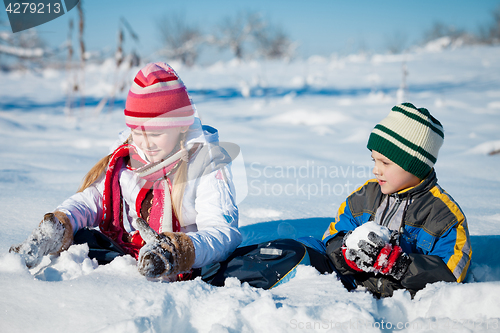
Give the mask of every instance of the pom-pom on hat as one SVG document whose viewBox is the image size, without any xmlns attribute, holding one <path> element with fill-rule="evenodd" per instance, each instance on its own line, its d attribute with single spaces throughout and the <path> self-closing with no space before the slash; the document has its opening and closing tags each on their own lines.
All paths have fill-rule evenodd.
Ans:
<svg viewBox="0 0 500 333">
<path fill-rule="evenodd" d="M 370 135 L 367 146 L 368 150 L 374 150 L 383 155 L 398 165 L 406 171 L 416 176 L 420 179 L 424 179 L 430 172 L 437 160 L 438 152 L 444 141 L 444 131 L 440 122 L 430 114 L 428 110 L 424 108 L 416 108 L 412 103 L 402 103 L 404 104 L 394 106 L 388 116 L 375 126 Z"/>
<path fill-rule="evenodd" d="M 166 63 L 157 62 L 148 64 L 138 72 L 130 89 L 126 101 L 125 111 L 124 109 L 126 125 L 132 129 L 139 128 L 145 130 L 160 130 L 174 127 L 191 125 L 194 121 L 194 108 L 188 94 L 185 86 L 175 71 Z"/>
</svg>

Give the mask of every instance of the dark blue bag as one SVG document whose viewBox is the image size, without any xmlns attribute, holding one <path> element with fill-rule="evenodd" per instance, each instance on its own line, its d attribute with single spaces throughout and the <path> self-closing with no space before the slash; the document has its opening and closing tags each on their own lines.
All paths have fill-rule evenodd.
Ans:
<svg viewBox="0 0 500 333">
<path fill-rule="evenodd" d="M 88 228 L 84 228 L 77 231 L 77 232 L 74 236 L 73 244 L 88 244 L 89 248 L 89 252 L 88 255 L 90 259 L 95 258 L 98 262 L 99 265 L 107 264 L 117 257 L 121 256 L 126 254 L 126 251 L 119 245 L 111 239 L 97 230 Z"/>
<path fill-rule="evenodd" d="M 237 277 L 242 283 L 246 281 L 250 285 L 257 288 L 270 289 L 288 281 L 296 275 L 296 267 L 299 265 L 310 265 L 314 267 L 322 274 L 335 272 L 335 268 L 326 254 L 323 243 L 312 237 L 304 237 L 297 240 L 291 239 L 280 239 L 253 245 L 237 248 L 229 258 L 222 262 L 204 267 L 201 272 L 202 280 L 216 286 L 223 286 L 226 278 L 231 277 Z M 346 288 L 351 289 L 355 287 L 352 279 L 337 274 Z"/>
</svg>

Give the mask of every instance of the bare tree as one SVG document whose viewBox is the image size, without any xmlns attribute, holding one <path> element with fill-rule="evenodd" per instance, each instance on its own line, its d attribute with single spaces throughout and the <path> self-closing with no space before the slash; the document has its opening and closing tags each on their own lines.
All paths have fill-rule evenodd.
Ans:
<svg viewBox="0 0 500 333">
<path fill-rule="evenodd" d="M 29 68 L 35 70 L 49 66 L 60 66 L 60 61 L 54 57 L 66 48 L 66 44 L 55 48 L 48 46 L 38 33 L 36 28 L 27 29 L 13 34 L 5 12 L 0 12 L 0 67 L 5 70 L 16 69 L 24 69 Z"/>
<path fill-rule="evenodd" d="M 431 28 L 424 33 L 424 37 L 423 42 L 426 43 L 439 38 L 446 37 L 450 37 L 451 41 L 455 41 L 460 38 L 463 38 L 465 41 L 468 37 L 468 34 L 462 29 L 458 29 L 454 26 L 446 25 L 440 22 L 435 22 Z"/>
<path fill-rule="evenodd" d="M 255 31 L 254 35 L 258 46 L 259 53 L 263 56 L 268 59 L 277 59 L 290 58 L 293 56 L 295 49 L 295 44 L 291 41 L 287 35 L 281 28 L 272 26 L 268 24 L 263 26 L 263 29 Z"/>
<path fill-rule="evenodd" d="M 84 35 L 85 19 L 83 10 L 82 5 L 83 0 L 80 0 L 77 5 L 79 20 L 79 27 L 78 31 L 80 50 L 80 57 L 81 65 L 82 69 L 83 69 L 85 65 L 86 55 L 86 49 L 84 39 Z"/>
<path fill-rule="evenodd" d="M 48 55 L 52 53 L 46 46 L 44 41 L 39 36 L 36 30 L 32 28 L 28 30 L 16 33 L 15 34 L 7 31 L 0 31 L 0 55 L 3 55 L 1 67 L 5 68 L 5 69 L 13 67 L 22 68 L 30 67 L 34 65 L 40 67 L 44 66 Z"/>
<path fill-rule="evenodd" d="M 234 55 L 238 59 L 243 59 L 247 53 L 251 43 L 255 42 L 255 38 L 264 30 L 265 23 L 260 14 L 252 12 L 240 12 L 234 17 L 227 17 L 217 26 L 215 36 L 213 42 L 222 49 L 228 48 Z"/>
<path fill-rule="evenodd" d="M 500 42 L 500 5 L 492 13 L 492 21 L 489 25 L 485 26 L 481 26 L 479 32 L 479 38 L 480 42 L 488 44 L 495 44 Z"/>
<path fill-rule="evenodd" d="M 66 63 L 67 82 L 66 101 L 64 111 L 67 115 L 72 115 L 73 94 L 78 90 L 78 86 L 76 76 L 73 72 L 72 67 L 74 66 L 72 65 L 74 50 L 72 40 L 73 30 L 74 26 L 73 19 L 70 19 L 69 21 L 67 41 L 66 40 L 68 55 Z"/>
<path fill-rule="evenodd" d="M 79 56 L 79 65 L 76 65 L 73 61 L 73 57 L 75 53 L 75 49 L 73 46 L 73 34 L 74 24 L 73 19 L 69 20 L 68 34 L 66 44 L 66 46 L 68 53 L 66 64 L 67 80 L 67 92 L 65 108 L 65 113 L 70 116 L 73 116 L 73 109 L 76 97 L 74 96 L 78 93 L 80 97 L 79 103 L 82 111 L 83 111 L 85 104 L 85 97 L 84 93 L 85 83 L 85 67 L 87 56 L 84 38 L 85 18 L 82 5 L 83 0 L 80 0 L 77 5 L 78 17 L 78 34 Z"/>
<path fill-rule="evenodd" d="M 386 43 L 385 41 L 387 51 L 392 54 L 397 54 L 402 52 L 405 50 L 407 43 L 408 37 L 404 32 L 398 31 L 396 31 L 391 35 L 386 36 Z"/>
<path fill-rule="evenodd" d="M 79 21 L 78 28 L 78 37 L 80 49 L 80 69 L 81 75 L 79 79 L 78 90 L 80 94 L 80 107 L 83 112 L 85 104 L 85 97 L 84 93 L 85 85 L 85 71 L 86 53 L 86 49 L 85 45 L 84 36 L 85 18 L 82 5 L 83 0 L 80 0 L 77 5 Z"/>
<path fill-rule="evenodd" d="M 6 32 L 0 32 L 0 53 L 5 53 L 17 57 L 25 59 L 32 58 L 39 58 L 45 55 L 45 44 L 39 37 L 35 29 L 30 29 L 25 31 L 14 34 Z"/>
<path fill-rule="evenodd" d="M 140 65 L 140 58 L 134 48 L 128 55 L 124 52 L 125 30 L 135 43 L 139 43 L 139 37 L 127 20 L 121 16 L 118 32 L 117 48 L 115 52 L 115 68 L 113 82 L 113 87 L 110 96 L 107 96 L 102 99 L 97 106 L 94 112 L 97 114 L 101 112 L 107 103 L 109 104 L 109 110 L 113 110 L 117 91 L 122 92 L 131 84 L 129 71 L 135 66 Z"/>
<path fill-rule="evenodd" d="M 493 23 L 490 29 L 490 35 L 495 42 L 496 42 L 500 41 L 500 6 L 499 6 L 494 10 L 493 15 Z"/>
<path fill-rule="evenodd" d="M 260 13 L 252 12 L 241 12 L 233 17 L 226 17 L 217 27 L 211 42 L 222 49 L 229 49 L 237 59 L 242 59 L 250 55 L 258 55 L 270 59 L 292 57 L 293 53 L 295 49 L 295 45 L 281 28 L 273 25 L 267 20 L 264 19 Z"/>
<path fill-rule="evenodd" d="M 197 27 L 188 23 L 185 19 L 183 15 L 175 15 L 171 16 L 166 16 L 158 22 L 161 38 L 164 45 L 162 52 L 164 55 L 170 58 L 180 60 L 184 65 L 192 66 L 196 61 L 199 55 L 201 45 L 205 42 L 205 38 Z"/>
</svg>

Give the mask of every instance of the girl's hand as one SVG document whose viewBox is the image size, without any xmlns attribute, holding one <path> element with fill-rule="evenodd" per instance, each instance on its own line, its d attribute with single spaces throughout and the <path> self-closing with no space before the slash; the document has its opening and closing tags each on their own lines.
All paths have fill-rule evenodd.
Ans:
<svg viewBox="0 0 500 333">
<path fill-rule="evenodd" d="M 11 247 L 9 252 L 19 253 L 24 260 L 27 267 L 30 268 L 37 266 L 45 255 L 50 254 L 57 254 L 66 249 L 72 244 L 73 238 L 73 234 L 72 227 L 67 216 L 63 212 L 58 212 L 45 214 L 43 219 L 39 225 L 25 241 L 20 244 Z"/>
<path fill-rule="evenodd" d="M 138 217 L 135 221 L 135 225 L 146 244 L 140 250 L 138 261 L 138 271 L 148 279 L 157 279 L 174 280 L 178 274 L 189 271 L 193 265 L 195 257 L 194 246 L 190 238 L 186 234 L 169 232 L 159 234 L 150 227 L 144 219 Z"/>
</svg>

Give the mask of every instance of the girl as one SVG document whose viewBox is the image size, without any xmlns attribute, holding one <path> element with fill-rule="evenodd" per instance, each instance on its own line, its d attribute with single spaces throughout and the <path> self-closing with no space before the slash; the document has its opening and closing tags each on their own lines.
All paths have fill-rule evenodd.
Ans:
<svg viewBox="0 0 500 333">
<path fill-rule="evenodd" d="M 201 124 L 183 83 L 173 69 L 165 63 L 153 63 L 145 66 L 136 76 L 126 99 L 125 120 L 130 130 L 124 143 L 96 164 L 87 174 L 79 191 L 57 207 L 55 212 L 46 214 L 39 227 L 22 243 L 9 250 L 21 254 L 29 268 L 37 265 L 44 255 L 64 251 L 72 244 L 74 235 L 88 227 L 99 227 L 101 233 L 108 237 L 120 250 L 137 258 L 139 272 L 148 278 L 177 279 L 181 273 L 225 259 L 241 243 L 241 235 L 237 229 L 238 211 L 235 202 L 235 193 L 228 164 L 232 160 L 218 144 L 217 130 Z"/>
</svg>

